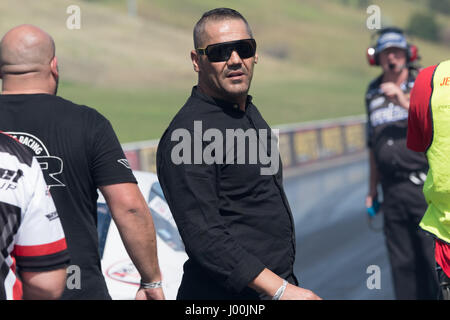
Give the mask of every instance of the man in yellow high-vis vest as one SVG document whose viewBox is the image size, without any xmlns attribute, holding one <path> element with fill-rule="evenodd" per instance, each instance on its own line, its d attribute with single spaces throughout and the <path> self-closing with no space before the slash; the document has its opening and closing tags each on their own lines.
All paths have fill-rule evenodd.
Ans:
<svg viewBox="0 0 450 320">
<path fill-rule="evenodd" d="M 423 190 L 428 204 L 428 208 L 420 223 L 420 227 L 431 234 L 435 239 L 435 257 L 437 265 L 437 270 L 442 290 L 443 298 L 449 301 L 450 297 L 450 59 L 435 66 L 428 67 L 421 71 L 417 78 L 411 94 L 408 125 L 407 147 L 418 152 L 425 152 L 429 165 L 428 175 Z"/>
</svg>

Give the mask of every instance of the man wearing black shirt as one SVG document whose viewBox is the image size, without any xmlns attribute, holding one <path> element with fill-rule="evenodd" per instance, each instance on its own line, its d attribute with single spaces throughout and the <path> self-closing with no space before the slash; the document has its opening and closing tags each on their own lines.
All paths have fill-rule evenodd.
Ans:
<svg viewBox="0 0 450 320">
<path fill-rule="evenodd" d="M 12 29 L 3 38 L 0 44 L 0 72 L 2 79 L 2 95 L 0 95 L 0 130 L 7 132 L 33 151 L 43 170 L 44 177 L 52 195 L 65 233 L 72 264 L 79 268 L 81 278 L 80 285 L 65 290 L 62 299 L 110 299 L 106 284 L 101 271 L 96 225 L 97 221 L 97 187 L 103 193 L 129 254 L 142 277 L 141 281 L 150 285 L 141 287 L 137 294 L 136 299 L 164 299 L 160 283 L 161 277 L 156 254 L 156 238 L 152 219 L 147 205 L 137 186 L 136 181 L 130 169 L 123 165 L 125 157 L 110 122 L 95 110 L 85 106 L 80 106 L 56 96 L 59 75 L 53 39 L 39 28 L 29 25 L 23 25 Z"/>
<path fill-rule="evenodd" d="M 273 144 L 274 137 L 269 127 L 253 104 L 248 93 L 253 73 L 253 68 L 258 59 L 250 28 L 244 17 L 234 10 L 221 8 L 206 12 L 196 25 L 194 31 L 194 49 L 191 54 L 194 69 L 198 74 L 198 85 L 194 87 L 190 98 L 174 118 L 162 137 L 158 148 L 157 165 L 159 180 L 184 242 L 189 259 L 184 266 L 184 273 L 177 299 L 319 299 L 312 291 L 300 288 L 293 272 L 295 253 L 295 238 L 293 217 L 282 186 L 282 172 L 277 146 Z"/>
<path fill-rule="evenodd" d="M 381 184 L 383 195 L 382 211 L 384 224 L 383 228 L 392 271 L 393 284 L 396 298 L 401 300 L 410 299 L 436 299 L 439 288 L 434 268 L 433 239 L 419 228 L 419 223 L 428 207 L 422 191 L 428 167 L 425 155 L 408 150 L 406 144 L 409 102 L 409 94 L 414 84 L 417 73 L 416 69 L 409 61 L 409 46 L 402 31 L 396 28 L 387 28 L 380 31 L 376 46 L 376 64 L 382 68 L 382 74 L 372 81 L 367 90 L 365 100 L 368 121 L 367 125 L 368 133 L 367 141 L 369 149 L 369 187 L 365 205 L 369 208 L 378 197 L 378 185 Z"/>
</svg>

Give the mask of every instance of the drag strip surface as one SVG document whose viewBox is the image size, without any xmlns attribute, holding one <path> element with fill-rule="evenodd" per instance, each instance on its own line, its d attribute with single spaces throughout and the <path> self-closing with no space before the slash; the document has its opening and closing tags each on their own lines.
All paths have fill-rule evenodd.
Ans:
<svg viewBox="0 0 450 320">
<path fill-rule="evenodd" d="M 367 158 L 363 157 L 343 164 L 328 166 L 312 172 L 305 172 L 285 179 L 284 183 L 286 193 L 290 203 L 295 222 L 297 245 L 296 259 L 294 270 L 300 282 L 300 286 L 312 290 L 324 299 L 394 299 L 390 268 L 383 234 L 380 229 L 382 224 L 382 215 L 377 216 L 372 223 L 375 231 L 370 228 L 364 204 L 368 183 L 368 169 Z M 380 289 L 375 288 L 369 289 L 374 283 L 374 267 L 369 266 L 376 266 L 380 272 Z"/>
</svg>

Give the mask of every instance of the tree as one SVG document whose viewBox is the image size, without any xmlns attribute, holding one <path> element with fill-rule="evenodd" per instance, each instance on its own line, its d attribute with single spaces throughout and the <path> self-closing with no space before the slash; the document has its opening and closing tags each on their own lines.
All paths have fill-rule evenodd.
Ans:
<svg viewBox="0 0 450 320">
<path fill-rule="evenodd" d="M 431 41 L 439 41 L 439 32 L 440 28 L 436 21 L 434 14 L 430 12 L 428 13 L 416 12 L 410 17 L 408 25 L 407 30 L 410 34 Z"/>
<path fill-rule="evenodd" d="M 429 0 L 429 7 L 433 10 L 440 13 L 446 14 L 450 14 L 450 0 Z"/>
</svg>

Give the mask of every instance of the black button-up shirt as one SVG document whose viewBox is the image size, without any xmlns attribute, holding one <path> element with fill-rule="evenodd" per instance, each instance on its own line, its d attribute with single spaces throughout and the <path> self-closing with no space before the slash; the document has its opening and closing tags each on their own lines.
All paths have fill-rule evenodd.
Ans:
<svg viewBox="0 0 450 320">
<path fill-rule="evenodd" d="M 271 175 L 261 174 L 261 168 L 276 167 L 273 160 L 270 165 L 259 156 L 257 161 L 251 160 L 256 145 L 264 151 L 266 158 L 271 155 L 273 133 L 248 96 L 245 112 L 234 104 L 207 96 L 194 87 L 191 96 L 172 121 L 160 140 L 157 155 L 157 173 L 163 191 L 184 242 L 189 259 L 184 266 L 184 275 L 178 295 L 179 299 L 240 299 L 265 298 L 246 286 L 266 267 L 292 283 L 297 284 L 293 271 L 295 252 L 295 234 L 292 214 L 282 184 L 282 167 L 277 146 L 274 151 L 279 165 L 276 173 Z M 246 140 L 244 165 L 235 139 L 234 149 L 226 135 L 238 129 L 256 132 L 257 141 Z M 199 160 L 199 146 L 221 161 L 209 162 L 204 158 Z M 222 151 L 210 152 L 213 140 Z M 224 140 L 217 138 L 215 134 L 221 134 Z M 189 147 L 180 151 L 182 144 Z M 205 133 L 209 130 L 215 138 Z M 179 157 L 185 159 L 180 163 Z"/>
</svg>

